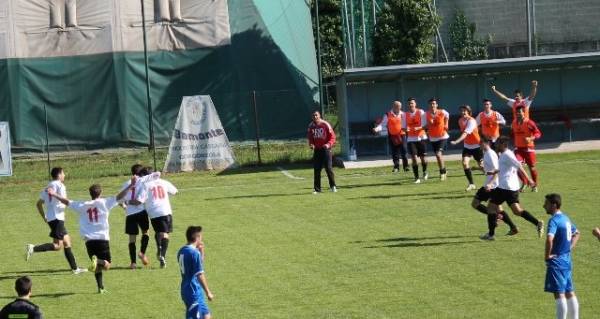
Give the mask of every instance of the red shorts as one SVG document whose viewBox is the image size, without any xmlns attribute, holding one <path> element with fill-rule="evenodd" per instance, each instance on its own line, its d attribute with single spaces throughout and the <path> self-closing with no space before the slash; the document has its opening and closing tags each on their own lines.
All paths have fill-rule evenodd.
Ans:
<svg viewBox="0 0 600 319">
<path fill-rule="evenodd" d="M 536 155 L 535 151 L 527 148 L 516 148 L 514 152 L 516 157 L 520 162 L 524 162 L 529 166 L 535 166 L 537 162 L 536 159 Z"/>
</svg>

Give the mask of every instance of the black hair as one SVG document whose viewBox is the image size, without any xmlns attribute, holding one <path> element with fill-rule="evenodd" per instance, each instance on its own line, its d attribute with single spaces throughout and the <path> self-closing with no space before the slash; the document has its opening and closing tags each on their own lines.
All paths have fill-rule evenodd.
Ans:
<svg viewBox="0 0 600 319">
<path fill-rule="evenodd" d="M 516 89 L 514 92 L 515 96 L 517 94 L 523 95 L 522 91 L 520 89 Z"/>
<path fill-rule="evenodd" d="M 428 102 L 429 103 L 436 102 L 437 104 L 438 100 L 438 99 L 434 97 L 433 97 L 429 99 Z"/>
<path fill-rule="evenodd" d="M 19 297 L 22 297 L 28 295 L 31 291 L 32 283 L 31 279 L 27 276 L 23 276 L 15 280 L 15 289 Z"/>
<path fill-rule="evenodd" d="M 483 103 L 485 103 L 490 102 L 491 104 L 491 100 L 487 99 L 483 99 Z"/>
<path fill-rule="evenodd" d="M 140 171 L 140 175 L 138 176 L 145 176 L 150 174 L 153 173 L 153 168 L 151 167 L 143 167 Z"/>
<path fill-rule="evenodd" d="M 491 140 L 487 137 L 485 135 L 481 135 L 480 138 L 480 142 L 482 143 L 489 144 Z"/>
<path fill-rule="evenodd" d="M 196 240 L 197 234 L 198 234 L 203 231 L 201 226 L 189 226 L 186 231 L 186 238 L 189 243 L 193 242 Z"/>
<path fill-rule="evenodd" d="M 100 185 L 98 184 L 94 184 L 89 187 L 89 193 L 92 199 L 96 199 L 99 198 L 102 192 L 102 189 Z"/>
<path fill-rule="evenodd" d="M 545 195 L 545 199 L 551 204 L 556 206 L 558 210 L 559 209 L 560 209 L 562 201 L 560 195 L 556 193 L 553 193 Z"/>
<path fill-rule="evenodd" d="M 132 175 L 141 176 L 140 173 L 143 167 L 141 164 L 135 164 L 131 166 L 131 173 Z"/>
<path fill-rule="evenodd" d="M 500 136 L 496 141 L 496 145 L 502 144 L 503 145 L 508 145 L 510 140 L 510 138 L 506 136 Z"/>
<path fill-rule="evenodd" d="M 469 115 L 472 115 L 472 110 L 470 106 L 465 104 L 461 106 L 460 105 L 460 109 L 464 109 L 468 111 Z"/>
<path fill-rule="evenodd" d="M 51 177 L 55 180 L 58 179 L 58 175 L 62 172 L 63 172 L 63 168 L 61 167 L 55 167 L 53 168 L 52 168 L 50 173 Z"/>
<path fill-rule="evenodd" d="M 413 97 L 409 97 L 407 100 L 407 102 L 414 101 L 416 102 L 416 99 Z"/>
</svg>

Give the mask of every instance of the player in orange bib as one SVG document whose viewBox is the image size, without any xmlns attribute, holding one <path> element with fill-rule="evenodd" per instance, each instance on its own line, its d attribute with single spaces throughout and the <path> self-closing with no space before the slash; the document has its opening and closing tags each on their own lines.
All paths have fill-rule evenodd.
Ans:
<svg viewBox="0 0 600 319">
<path fill-rule="evenodd" d="M 513 121 L 517 119 L 516 109 L 520 106 L 524 107 L 524 111 L 525 117 L 529 118 L 529 109 L 537 93 L 537 89 L 538 83 L 535 79 L 530 83 L 532 84 L 529 97 L 523 98 L 523 94 L 521 90 L 518 89 L 514 91 L 515 97 L 514 99 L 509 98 L 502 93 L 496 90 L 495 86 L 492 86 L 491 89 L 496 95 L 512 109 Z"/>
<path fill-rule="evenodd" d="M 411 97 L 408 100 L 409 111 L 405 113 L 405 120 L 403 123 L 403 128 L 406 132 L 407 136 L 407 143 L 408 149 L 411 155 L 412 163 L 412 168 L 415 180 L 414 181 L 415 184 L 421 183 L 418 169 L 417 156 L 420 158 L 423 172 L 423 179 L 428 180 L 426 153 L 426 144 L 427 136 L 425 129 L 427 122 L 425 112 L 417 107 L 416 99 Z"/>
<path fill-rule="evenodd" d="M 524 107 L 522 106 L 517 107 L 517 117 L 512 124 L 512 135 L 515 147 L 515 155 L 518 160 L 526 163 L 529 168 L 534 184 L 529 186 L 531 187 L 532 191 L 537 192 L 538 174 L 536 167 L 536 157 L 534 140 L 538 139 L 542 136 L 541 132 L 534 121 L 526 117 Z M 521 192 L 528 184 L 527 181 L 521 174 L 519 176 L 522 182 Z"/>
<path fill-rule="evenodd" d="M 476 118 L 477 125 L 479 126 L 481 135 L 486 137 L 490 142 L 490 148 L 495 151 L 495 142 L 500 135 L 501 125 L 505 125 L 506 121 L 502 114 L 492 109 L 492 102 L 488 99 L 484 99 L 483 102 L 484 111 L 479 113 Z"/>
<path fill-rule="evenodd" d="M 402 103 L 398 101 L 394 101 L 391 110 L 385 113 L 382 121 L 377 126 L 373 128 L 373 132 L 377 134 L 387 127 L 388 141 L 392 155 L 393 165 L 393 172 L 398 172 L 400 168 L 400 158 L 402 158 L 403 171 L 408 171 L 408 163 L 404 141 L 405 134 L 402 129 L 402 125 L 404 122 L 404 112 L 402 112 Z"/>
<path fill-rule="evenodd" d="M 465 175 L 469 183 L 465 191 L 475 190 L 476 187 L 473 181 L 472 173 L 470 165 L 470 158 L 472 157 L 476 160 L 480 170 L 483 170 L 482 164 L 483 154 L 480 145 L 480 139 L 476 121 L 472 116 L 472 111 L 470 105 L 464 105 L 460 106 L 461 116 L 459 120 L 459 126 L 462 133 L 459 138 L 451 142 L 453 146 L 463 141 L 462 162 Z"/>
<path fill-rule="evenodd" d="M 436 157 L 439 169 L 441 181 L 446 180 L 446 169 L 443 157 L 443 151 L 445 148 L 447 140 L 449 136 L 447 132 L 448 130 L 449 112 L 439 108 L 437 99 L 431 98 L 429 101 L 430 110 L 426 112 L 427 124 L 427 129 L 429 137 L 429 140 Z"/>
</svg>

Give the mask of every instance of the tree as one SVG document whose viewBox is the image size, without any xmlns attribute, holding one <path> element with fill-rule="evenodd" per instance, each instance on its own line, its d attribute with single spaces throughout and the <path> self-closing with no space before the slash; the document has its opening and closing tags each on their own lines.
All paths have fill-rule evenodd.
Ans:
<svg viewBox="0 0 600 319">
<path fill-rule="evenodd" d="M 379 14 L 374 36 L 374 57 L 376 65 L 406 64 L 425 63 L 431 62 L 434 54 L 434 45 L 432 39 L 441 21 L 439 17 L 430 10 L 431 6 L 431 0 L 386 0 L 380 13 Z"/>
<path fill-rule="evenodd" d="M 475 23 L 470 23 L 462 10 L 456 9 L 454 21 L 449 25 L 449 32 L 454 58 L 458 61 L 479 60 L 488 58 L 488 52 L 487 47 L 491 41 L 489 38 L 485 40 L 483 39 L 477 39 L 475 35 L 476 31 L 476 27 Z"/>
<path fill-rule="evenodd" d="M 319 16 L 321 44 L 322 73 L 324 78 L 334 78 L 342 72 L 345 64 L 343 51 L 344 45 L 342 35 L 342 25 L 340 0 L 319 0 Z M 317 29 L 316 31 L 315 1 L 311 0 L 311 12 L 313 16 L 313 28 L 315 35 L 315 42 Z M 316 42 L 314 46 L 317 47 Z"/>
</svg>

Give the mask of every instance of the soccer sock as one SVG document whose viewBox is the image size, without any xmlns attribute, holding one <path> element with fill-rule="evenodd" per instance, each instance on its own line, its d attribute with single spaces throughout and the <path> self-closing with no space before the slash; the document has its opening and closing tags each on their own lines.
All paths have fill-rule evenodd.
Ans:
<svg viewBox="0 0 600 319">
<path fill-rule="evenodd" d="M 149 241 L 149 236 L 147 234 L 143 234 L 141 240 L 141 251 L 144 255 L 146 252 L 146 251 Z"/>
<path fill-rule="evenodd" d="M 161 256 L 164 257 L 166 256 L 166 254 L 168 247 L 169 242 L 169 238 L 163 238 L 161 241 Z"/>
<path fill-rule="evenodd" d="M 532 178 L 535 184 L 537 185 L 538 181 L 538 173 L 536 169 L 532 169 L 531 172 Z"/>
<path fill-rule="evenodd" d="M 129 250 L 129 254 L 131 262 L 132 263 L 136 263 L 136 244 L 134 243 L 129 243 L 128 246 Z"/>
<path fill-rule="evenodd" d="M 422 164 L 421 162 L 422 166 L 423 173 L 424 175 L 427 171 L 427 167 L 428 163 L 427 162 L 423 162 Z"/>
<path fill-rule="evenodd" d="M 570 319 L 578 319 L 579 317 L 579 307 L 578 300 L 576 296 L 573 296 L 573 297 L 566 299 L 567 307 L 567 317 Z"/>
<path fill-rule="evenodd" d="M 559 299 L 555 299 L 556 303 L 556 318 L 559 319 L 566 319 L 567 317 L 567 303 L 565 298 L 557 298 Z"/>
<path fill-rule="evenodd" d="M 101 271 L 99 272 L 97 272 L 93 275 L 95 275 L 95 280 L 96 278 L 97 285 L 99 289 L 104 289 L 103 282 L 103 275 Z"/>
<path fill-rule="evenodd" d="M 418 165 L 413 165 L 412 168 L 415 180 L 419 178 L 418 169 Z"/>
<path fill-rule="evenodd" d="M 97 262 L 97 266 L 103 268 L 104 268 L 104 267 L 106 264 L 106 260 L 98 259 Z"/>
<path fill-rule="evenodd" d="M 161 249 L 161 241 L 159 237 L 158 233 L 155 234 L 155 238 L 157 249 L 157 254 L 160 255 Z"/>
<path fill-rule="evenodd" d="M 440 174 L 446 174 L 446 168 L 444 167 L 443 166 L 440 170 Z"/>
<path fill-rule="evenodd" d="M 527 211 L 526 212 L 525 210 L 521 212 L 521 217 L 533 224 L 537 226 L 539 222 L 538 219 L 537 219 Z"/>
<path fill-rule="evenodd" d="M 77 269 L 77 266 L 74 255 L 73 255 L 71 247 L 65 247 L 64 250 L 64 254 L 69 264 L 71 269 L 73 270 Z"/>
<path fill-rule="evenodd" d="M 470 168 L 466 168 L 468 169 L 464 169 L 464 172 L 467 179 L 469 183 L 469 184 L 473 184 L 473 181 L 472 172 Z"/>
<path fill-rule="evenodd" d="M 53 251 L 54 249 L 54 244 L 52 243 L 47 243 L 45 244 L 41 244 L 34 247 L 34 252 L 38 252 Z"/>
<path fill-rule="evenodd" d="M 494 236 L 495 234 L 495 229 L 497 226 L 497 218 L 496 214 L 487 214 L 488 230 L 489 230 L 488 232 L 490 236 Z"/>
<path fill-rule="evenodd" d="M 487 215 L 488 214 L 486 206 L 482 205 L 484 204 L 479 204 L 475 209 L 483 214 Z"/>
<path fill-rule="evenodd" d="M 517 228 L 515 224 L 513 222 L 510 216 L 505 212 L 504 211 L 500 212 L 501 216 L 502 214 L 503 220 L 510 228 L 511 229 L 515 229 Z"/>
</svg>

